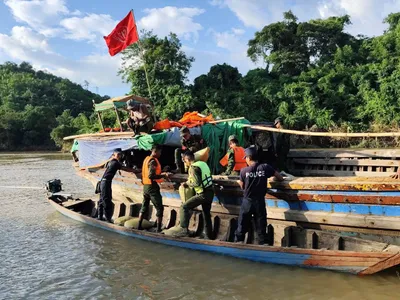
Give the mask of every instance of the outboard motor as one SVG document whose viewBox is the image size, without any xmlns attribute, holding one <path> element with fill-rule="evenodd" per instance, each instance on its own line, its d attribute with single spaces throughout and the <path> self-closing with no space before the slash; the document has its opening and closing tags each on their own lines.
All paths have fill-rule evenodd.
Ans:
<svg viewBox="0 0 400 300">
<path fill-rule="evenodd" d="M 51 193 L 57 193 L 61 191 L 62 191 L 62 184 L 60 179 L 54 179 L 46 182 L 46 190 Z"/>
</svg>

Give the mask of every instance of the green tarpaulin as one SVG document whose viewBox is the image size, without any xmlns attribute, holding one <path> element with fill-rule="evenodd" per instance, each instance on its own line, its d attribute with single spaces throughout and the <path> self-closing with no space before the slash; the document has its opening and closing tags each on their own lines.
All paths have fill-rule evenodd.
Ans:
<svg viewBox="0 0 400 300">
<path fill-rule="evenodd" d="M 225 122 L 214 124 L 205 124 L 202 128 L 202 136 L 205 140 L 210 148 L 210 154 L 208 162 L 207 162 L 213 174 L 219 174 L 221 171 L 221 167 L 219 163 L 220 159 L 227 153 L 228 147 L 228 139 L 230 135 L 236 135 L 241 146 L 245 146 L 246 142 L 246 137 L 249 137 L 251 134 L 251 129 L 243 126 L 251 123 L 247 120 L 244 119 L 235 121 Z"/>
<path fill-rule="evenodd" d="M 75 152 L 79 150 L 79 144 L 78 140 L 75 139 L 71 148 L 71 153 Z"/>
<path fill-rule="evenodd" d="M 145 150 L 147 151 L 151 150 L 152 146 L 155 144 L 160 144 L 160 145 L 164 144 L 167 135 L 165 131 L 160 133 L 144 135 L 141 135 L 137 137 L 134 137 L 137 139 L 138 147 L 141 150 Z"/>
</svg>

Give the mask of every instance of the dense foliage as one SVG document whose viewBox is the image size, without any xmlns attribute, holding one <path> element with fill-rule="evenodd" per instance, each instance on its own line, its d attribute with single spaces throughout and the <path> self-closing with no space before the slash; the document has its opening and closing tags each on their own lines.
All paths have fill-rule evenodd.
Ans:
<svg viewBox="0 0 400 300">
<path fill-rule="evenodd" d="M 350 24 L 349 16 L 335 17 L 299 22 L 291 11 L 285 13 L 282 21 L 267 25 L 248 42 L 248 56 L 254 61 L 265 62 L 266 68 L 250 70 L 246 75 L 240 74 L 237 68 L 225 64 L 212 66 L 209 72 L 196 78 L 191 86 L 186 83 L 186 75 L 193 59 L 185 55 L 177 38 L 173 34 L 163 39 L 158 38 L 151 33 L 147 33 L 142 45 L 143 53 L 136 44 L 124 52 L 125 61 L 135 61 L 134 65 L 126 63 L 122 71 L 128 81 L 132 83 L 132 93 L 148 94 L 144 72 L 144 65 L 148 70 L 154 101 L 158 110 L 159 116 L 175 118 L 187 110 L 210 112 L 222 118 L 237 116 L 244 116 L 253 121 L 273 120 L 278 115 L 283 117 L 288 125 L 294 128 L 316 127 L 327 130 L 338 130 L 363 131 L 383 125 L 387 126 L 400 122 L 400 75 L 399 61 L 400 55 L 400 14 L 391 14 L 385 20 L 389 28 L 382 36 L 370 38 L 362 36 L 353 36 L 345 32 L 345 27 Z"/>
<path fill-rule="evenodd" d="M 42 71 L 35 71 L 30 64 L 24 62 L 19 65 L 8 62 L 0 66 L 0 149 L 4 150 L 27 149 L 48 149 L 54 147 L 54 140 L 60 146 L 62 138 L 66 134 L 74 133 L 84 125 L 77 120 L 83 120 L 92 113 L 92 99 L 100 101 L 101 97 L 66 79 L 63 79 Z M 56 126 L 62 124 L 62 129 Z M 53 141 L 50 136 L 52 131 Z"/>
<path fill-rule="evenodd" d="M 400 119 L 400 13 L 391 14 L 384 20 L 388 25 L 387 31 L 378 37 L 353 36 L 345 32 L 346 26 L 350 24 L 349 16 L 336 17 L 300 22 L 291 11 L 284 13 L 282 21 L 267 25 L 248 42 L 248 56 L 254 61 L 263 62 L 266 67 L 254 69 L 243 75 L 233 66 L 225 64 L 212 66 L 208 73 L 197 77 L 192 84 L 188 83 L 187 76 L 194 58 L 185 54 L 175 33 L 161 39 L 151 32 L 144 33 L 141 43 L 132 45 L 123 52 L 123 66 L 120 71 L 122 78 L 132 85 L 130 93 L 151 98 L 155 106 L 155 113 L 160 118 L 177 119 L 186 111 L 196 110 L 222 118 L 244 116 L 252 121 L 271 121 L 279 114 L 290 127 L 299 129 L 314 128 L 321 130 L 351 131 L 386 130 L 398 126 Z M 67 80 L 39 71 L 34 71 L 28 63 L 19 64 L 7 63 L 0 66 L 0 149 L 9 149 L 39 145 L 46 146 L 54 145 L 49 136 L 59 145 L 63 136 L 78 133 L 98 131 L 97 118 L 92 112 L 92 99 L 101 100 L 98 96 Z M 110 126 L 116 121 L 112 111 L 104 114 L 105 122 Z M 152 88 L 149 92 L 147 80 Z"/>
</svg>

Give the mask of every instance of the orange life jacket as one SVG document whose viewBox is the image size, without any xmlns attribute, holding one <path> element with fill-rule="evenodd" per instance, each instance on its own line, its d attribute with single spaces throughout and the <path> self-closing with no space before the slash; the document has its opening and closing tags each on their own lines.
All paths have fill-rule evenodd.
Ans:
<svg viewBox="0 0 400 300">
<path fill-rule="evenodd" d="M 147 157 L 146 157 L 143 163 L 142 172 L 142 183 L 144 184 L 148 184 L 148 185 L 152 184 L 152 181 L 154 181 L 158 183 L 160 183 L 164 180 L 163 179 L 159 179 L 151 180 L 149 177 L 149 163 L 151 159 L 154 159 L 155 160 L 157 164 L 156 171 L 156 175 L 160 175 L 161 173 L 161 165 L 156 157 L 149 156 Z"/>
<path fill-rule="evenodd" d="M 237 146 L 233 146 L 230 148 L 232 148 L 234 152 L 234 156 L 235 164 L 233 169 L 234 171 L 238 171 L 247 166 L 246 161 L 244 157 L 245 155 L 245 151 L 243 147 Z M 225 167 L 228 165 L 228 153 L 220 160 L 220 164 Z"/>
</svg>

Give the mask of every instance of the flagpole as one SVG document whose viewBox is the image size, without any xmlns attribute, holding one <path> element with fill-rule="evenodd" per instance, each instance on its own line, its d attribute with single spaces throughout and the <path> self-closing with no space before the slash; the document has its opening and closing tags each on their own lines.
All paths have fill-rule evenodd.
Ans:
<svg viewBox="0 0 400 300">
<path fill-rule="evenodd" d="M 140 41 L 139 32 L 137 25 L 136 25 L 137 29 L 138 39 L 139 55 L 140 55 L 144 63 L 144 66 L 145 76 L 148 88 L 150 100 L 152 97 L 152 96 L 150 84 L 148 76 L 148 74 L 146 66 L 146 62 L 144 56 L 142 45 Z M 134 11 L 133 9 L 131 10 L 135 21 L 135 25 L 136 23 L 136 19 L 134 15 Z"/>
</svg>

